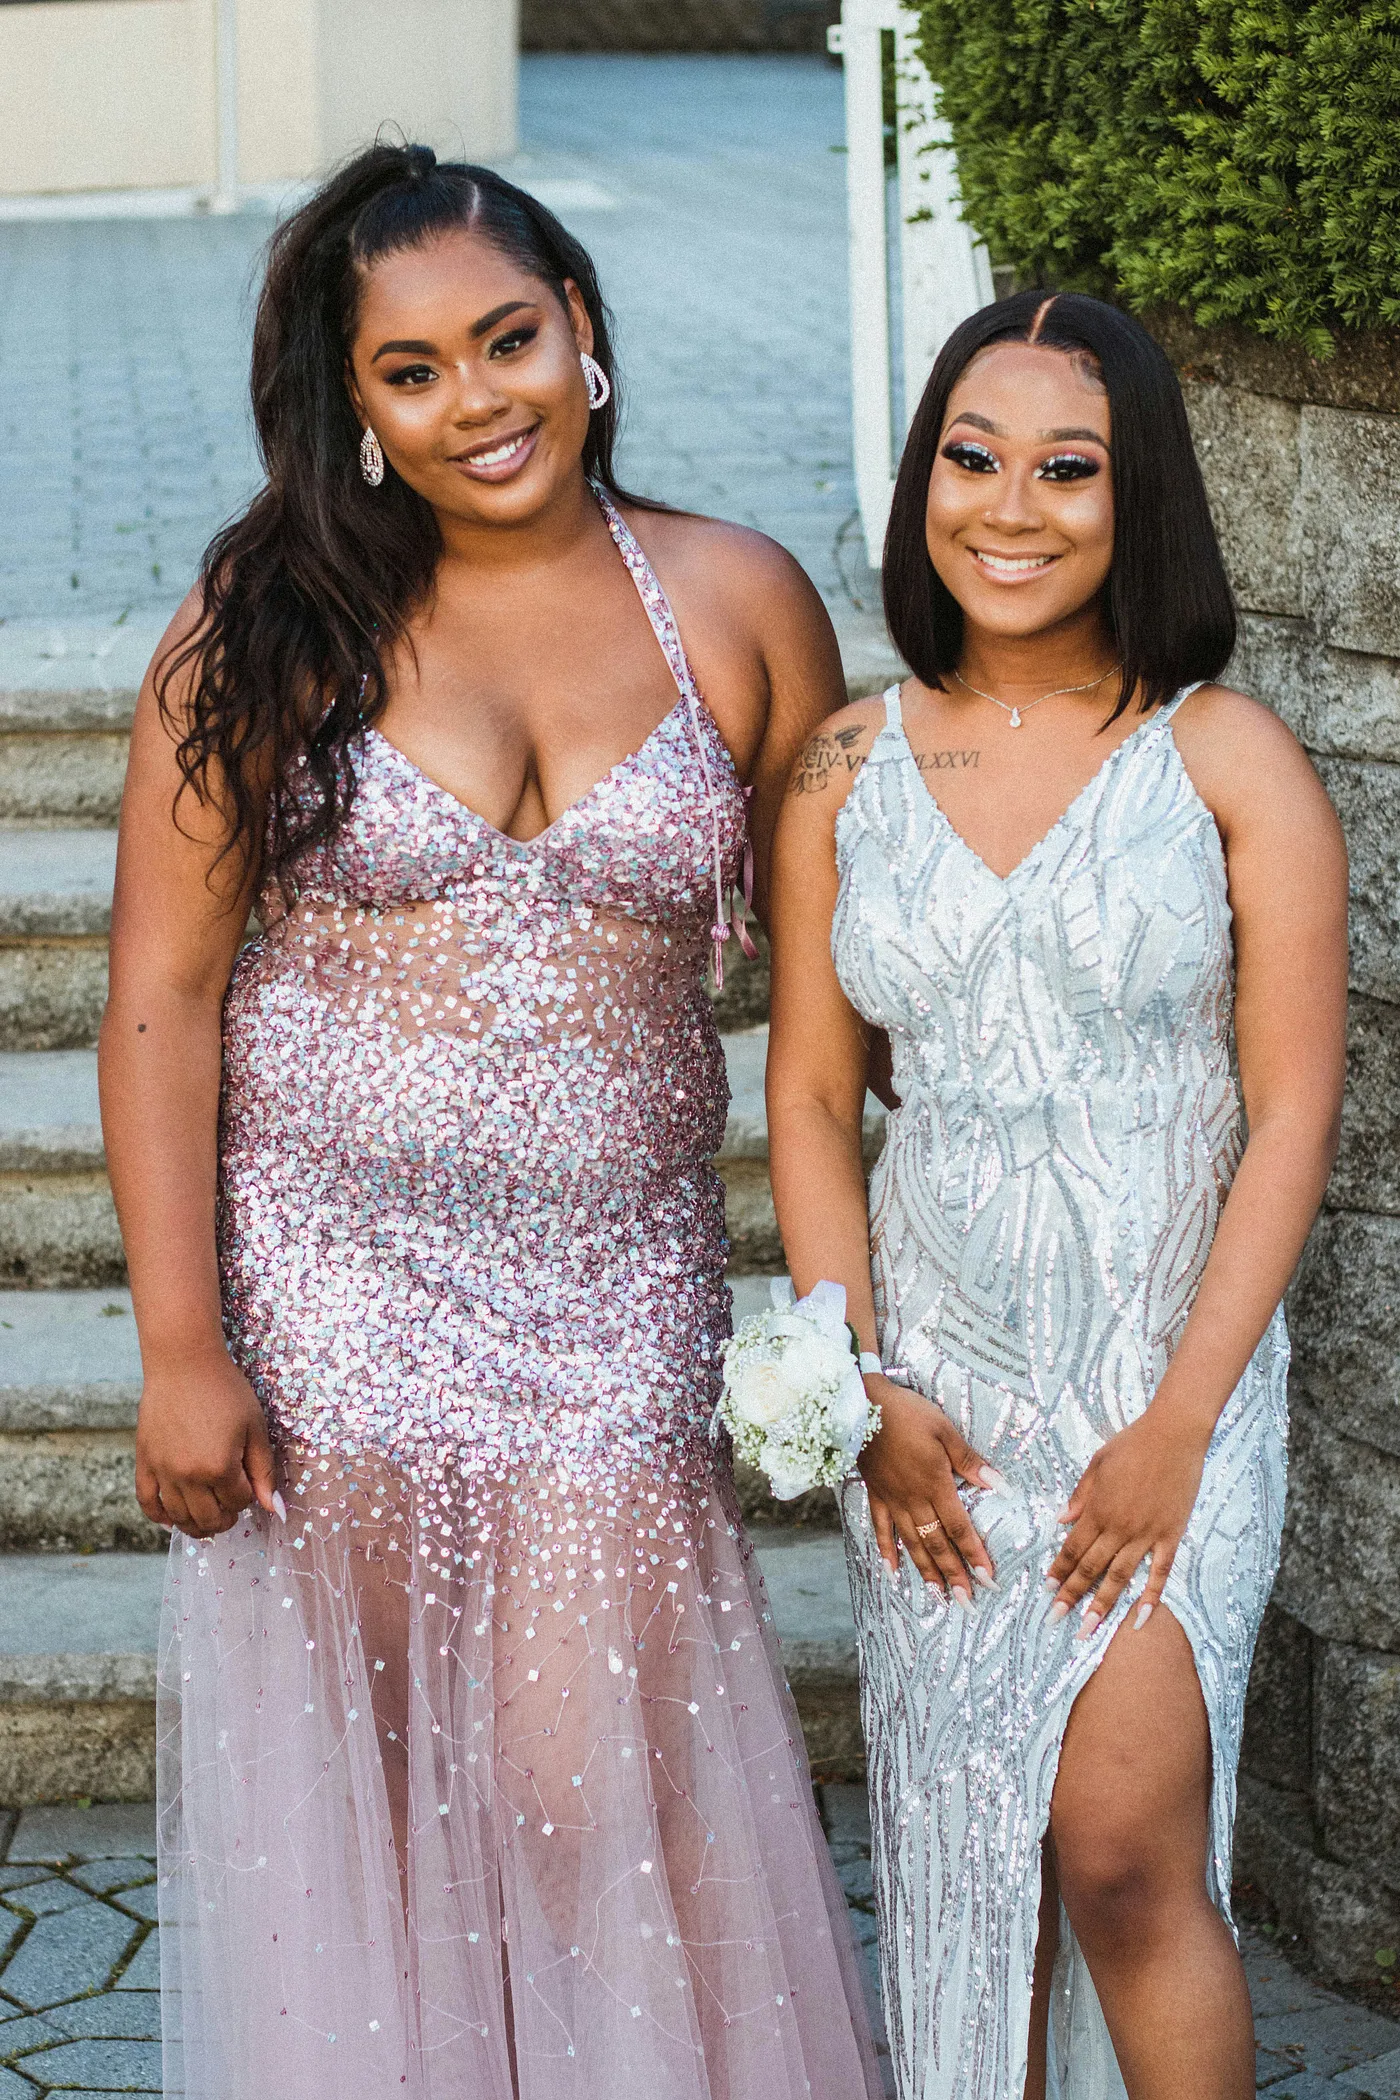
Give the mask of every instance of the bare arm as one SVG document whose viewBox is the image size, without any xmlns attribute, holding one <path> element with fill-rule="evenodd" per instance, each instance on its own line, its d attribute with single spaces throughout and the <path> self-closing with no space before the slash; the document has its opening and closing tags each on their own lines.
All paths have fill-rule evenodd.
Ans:
<svg viewBox="0 0 1400 2100">
<path fill-rule="evenodd" d="M 225 1529 L 254 1497 L 270 1508 L 275 1486 L 270 1452 L 257 1400 L 228 1357 L 223 1336 L 215 1239 L 215 1204 L 222 1000 L 248 915 L 249 883 L 234 855 L 218 860 L 226 830 L 219 810 L 187 791 L 180 797 L 178 827 L 172 812 L 180 782 L 173 728 L 162 718 L 150 673 L 138 700 L 122 809 L 111 938 L 111 986 L 99 1039 L 99 1074 L 108 1164 L 130 1271 L 145 1378 L 138 1425 L 137 1491 L 147 1516 L 202 1536 Z M 185 637 L 195 617 L 187 604 L 166 639 Z"/>
<path fill-rule="evenodd" d="M 777 825 L 773 866 L 773 977 L 767 1096 L 771 1178 L 786 1257 L 799 1294 L 825 1279 L 845 1285 L 849 1318 L 865 1350 L 877 1350 L 862 1137 L 870 1031 L 843 994 L 831 959 L 830 938 L 837 893 L 834 821 L 878 728 L 879 704 L 865 702 L 837 713 L 803 748 Z M 925 1580 L 972 1602 L 968 1568 L 985 1583 L 994 1575 L 988 1554 L 958 1499 L 955 1475 L 985 1485 L 983 1464 L 936 1406 L 884 1379 L 870 1378 L 866 1387 L 882 1407 L 882 1427 L 861 1460 L 882 1555 L 896 1571 L 901 1540 Z M 921 1538 L 919 1528 L 936 1520 L 941 1530 Z"/>
<path fill-rule="evenodd" d="M 1101 1449 L 1068 1507 L 1076 1525 L 1050 1573 L 1063 1584 L 1059 1598 L 1068 1606 L 1099 1584 L 1091 1610 L 1102 1618 L 1148 1550 L 1154 1559 L 1146 1606 L 1158 1599 L 1196 1493 L 1209 1437 L 1295 1271 L 1336 1154 L 1344 1076 L 1347 969 L 1347 865 L 1342 831 L 1313 769 L 1288 730 L 1262 707 L 1215 687 L 1187 702 L 1175 728 L 1184 761 L 1219 828 L 1226 852 L 1236 954 L 1236 1039 L 1249 1136 L 1180 1342 L 1145 1416 Z"/>
</svg>

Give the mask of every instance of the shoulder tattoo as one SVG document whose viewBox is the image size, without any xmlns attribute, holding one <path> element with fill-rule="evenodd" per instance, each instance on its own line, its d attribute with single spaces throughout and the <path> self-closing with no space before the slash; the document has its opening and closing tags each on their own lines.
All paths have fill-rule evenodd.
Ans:
<svg viewBox="0 0 1400 2100">
<path fill-rule="evenodd" d="M 791 792 L 796 795 L 825 792 L 833 775 L 854 774 L 864 762 L 864 753 L 858 749 L 867 732 L 862 725 L 854 725 L 832 732 L 820 732 L 811 738 L 800 754 L 791 784 Z"/>
</svg>

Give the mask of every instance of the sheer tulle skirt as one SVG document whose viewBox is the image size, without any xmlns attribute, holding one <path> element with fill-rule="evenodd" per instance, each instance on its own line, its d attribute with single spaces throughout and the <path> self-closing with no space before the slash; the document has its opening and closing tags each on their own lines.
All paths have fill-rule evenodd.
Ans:
<svg viewBox="0 0 1400 2100">
<path fill-rule="evenodd" d="M 426 1444 L 410 1461 L 334 1460 L 311 1448 L 283 1452 L 286 1525 L 254 1512 L 221 1539 L 173 1542 L 160 1656 L 160 1766 L 166 2091 L 199 2100 L 382 2100 L 395 2091 L 423 2100 L 837 2100 L 878 2091 L 847 1920 L 815 1814 L 795 1713 L 779 1677 L 764 1587 L 720 1481 L 666 1473 L 596 1490 L 554 1472 L 471 1478 Z"/>
</svg>

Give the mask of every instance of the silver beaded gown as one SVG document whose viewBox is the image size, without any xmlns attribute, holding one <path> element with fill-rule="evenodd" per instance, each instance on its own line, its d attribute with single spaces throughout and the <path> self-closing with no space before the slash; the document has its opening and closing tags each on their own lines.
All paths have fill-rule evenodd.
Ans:
<svg viewBox="0 0 1400 2100">
<path fill-rule="evenodd" d="M 837 820 L 839 891 L 831 947 L 842 986 L 859 1013 L 890 1032 L 898 1101 L 871 1184 L 872 1263 L 882 1359 L 906 1369 L 1010 1484 L 1007 1495 L 968 1490 L 963 1497 L 996 1565 L 1000 1595 L 979 1595 L 970 1616 L 928 1592 L 907 1561 L 898 1580 L 882 1569 L 859 1480 L 843 1491 L 848 1560 L 860 1640 L 883 1987 L 900 2100 L 1022 2100 L 1040 1881 L 1039 1853 L 1069 1711 L 1144 1584 L 1146 1569 L 1092 1640 L 1077 1641 L 1078 1616 L 1053 1621 L 1043 1578 L 1064 1534 L 1055 1519 L 1097 1447 L 1144 1411 L 1181 1335 L 1244 1140 L 1232 1039 L 1233 959 L 1223 846 L 1178 754 L 1170 723 L 1182 693 L 1120 744 L 1052 830 L 1003 880 L 953 830 L 916 766 L 891 688 L 883 726 Z M 1220 1419 L 1164 1599 L 1190 1639 L 1214 1749 L 1209 1890 L 1227 1921 L 1237 1761 L 1252 1648 L 1276 1567 L 1285 1488 L 1287 1335 L 1278 1311 Z M 1066 2100 L 1113 2100 L 1125 2092 L 1088 1971 L 1063 1915 L 1052 2011 L 1050 2091 Z"/>
<path fill-rule="evenodd" d="M 159 1814 L 166 2093 L 205 2100 L 844 2100 L 878 2091 L 850 1929 L 816 1816 L 796 1716 L 780 1676 L 765 1592 L 709 1430 L 729 1323 L 722 1184 L 710 1162 L 726 1126 L 726 1068 L 703 978 L 718 912 L 743 850 L 744 796 L 655 577 L 619 514 L 602 505 L 678 685 L 677 705 L 645 742 L 532 841 L 504 837 L 369 729 L 356 752 L 357 796 L 337 836 L 298 863 L 293 900 L 263 899 L 264 934 L 242 951 L 225 1004 L 218 1227 L 226 1335 L 269 1416 L 288 1519 L 251 1512 L 223 1537 L 172 1541 L 159 1663 Z"/>
</svg>

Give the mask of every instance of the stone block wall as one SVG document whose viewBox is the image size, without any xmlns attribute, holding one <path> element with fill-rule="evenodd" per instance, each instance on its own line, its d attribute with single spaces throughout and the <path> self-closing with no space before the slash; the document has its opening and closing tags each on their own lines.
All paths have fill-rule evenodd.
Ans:
<svg viewBox="0 0 1400 2100">
<path fill-rule="evenodd" d="M 1231 331 L 1200 331 L 1176 315 L 1152 320 L 1181 374 L 1210 497 L 1243 616 L 1231 682 L 1277 708 L 1313 756 L 1346 830 L 1351 859 L 1351 984 L 1346 1101 L 1341 1149 L 1326 1201 L 1288 1300 L 1292 1342 L 1290 1489 L 1281 1568 L 1251 1681 L 1241 1775 L 1236 1874 L 1265 1891 L 1288 1929 L 1304 1934 L 1324 1970 L 1343 1982 L 1376 1980 L 1378 1952 L 1400 1947 L 1400 1138 L 1400 332 L 1344 341 L 1326 364 Z"/>
</svg>

